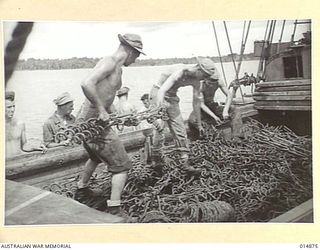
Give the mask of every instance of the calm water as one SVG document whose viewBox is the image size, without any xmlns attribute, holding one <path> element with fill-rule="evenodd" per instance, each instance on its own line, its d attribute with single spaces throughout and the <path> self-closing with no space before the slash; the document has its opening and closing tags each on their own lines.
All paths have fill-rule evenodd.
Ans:
<svg viewBox="0 0 320 250">
<path fill-rule="evenodd" d="M 72 95 L 75 100 L 75 106 L 74 115 L 78 111 L 84 99 L 84 96 L 80 86 L 81 82 L 92 69 L 75 69 L 73 70 L 54 70 L 24 71 L 16 71 L 13 75 L 8 84 L 8 89 L 16 91 L 16 117 L 26 123 L 27 138 L 42 139 L 42 126 L 46 119 L 55 111 L 56 107 L 52 101 L 57 96 L 63 92 L 67 91 Z M 129 93 L 129 100 L 138 110 L 143 106 L 139 98 L 145 93 L 149 93 L 153 84 L 156 83 L 161 73 L 174 65 L 168 66 L 125 67 L 123 70 L 123 86 L 127 86 L 131 89 Z M 186 87 L 179 90 L 178 94 L 181 100 L 180 105 L 183 117 L 186 119 L 192 110 L 192 87 Z M 242 63 L 241 77 L 245 72 L 257 74 L 258 61 L 246 61 Z M 228 83 L 232 81 L 235 75 L 232 63 L 225 63 L 224 66 Z M 216 96 L 216 101 L 224 101 L 226 97 L 219 91 Z M 250 87 L 242 87 L 244 93 L 250 93 Z M 220 64 L 216 64 L 221 72 Z M 240 95 L 239 90 L 236 96 Z"/>
</svg>

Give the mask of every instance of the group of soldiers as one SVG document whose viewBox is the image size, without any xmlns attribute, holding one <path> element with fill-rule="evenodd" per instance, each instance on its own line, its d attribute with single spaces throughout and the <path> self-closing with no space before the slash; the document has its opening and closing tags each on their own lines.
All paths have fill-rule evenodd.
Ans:
<svg viewBox="0 0 320 250">
<path fill-rule="evenodd" d="M 169 128 L 177 149 L 180 153 L 181 159 L 181 171 L 193 175 L 198 174 L 198 170 L 188 164 L 189 144 L 185 123 L 181 114 L 177 92 L 181 87 L 192 86 L 193 90 L 193 98 L 192 102 L 193 110 L 189 118 L 189 127 L 200 137 L 204 135 L 203 120 L 209 120 L 218 125 L 225 120 L 231 120 L 232 133 L 234 137 L 241 137 L 241 117 L 231 105 L 233 96 L 232 92 L 228 90 L 224 82 L 220 77 L 214 62 L 208 58 L 197 58 L 197 65 L 178 65 L 162 74 L 159 80 L 153 85 L 149 95 L 145 95 L 142 101 L 147 103 L 146 107 L 154 107 L 165 106 L 169 118 L 164 122 L 154 122 L 155 132 L 154 149 L 160 148 L 163 144 L 163 132 L 165 127 Z M 101 59 L 80 85 L 86 98 L 76 118 L 77 121 L 86 121 L 91 118 L 96 118 L 104 122 L 108 122 L 115 97 L 122 84 L 122 67 L 131 65 L 143 53 L 143 45 L 141 37 L 135 34 L 118 35 L 120 43 L 119 47 L 111 56 L 107 56 Z M 127 180 L 128 172 L 132 167 L 131 161 L 118 135 L 111 127 L 107 127 L 102 135 L 103 143 L 92 141 L 83 144 L 89 155 L 77 186 L 78 186 L 77 195 L 94 196 L 101 195 L 101 191 L 89 188 L 90 178 L 100 162 L 108 165 L 108 171 L 112 173 L 111 184 L 111 194 L 107 202 L 107 212 L 114 214 L 119 214 L 121 206 L 121 195 Z M 218 88 L 226 95 L 225 105 L 221 106 L 213 100 Z M 65 105 L 65 99 L 56 101 Z M 73 106 L 69 106 L 66 110 L 73 111 Z"/>
</svg>

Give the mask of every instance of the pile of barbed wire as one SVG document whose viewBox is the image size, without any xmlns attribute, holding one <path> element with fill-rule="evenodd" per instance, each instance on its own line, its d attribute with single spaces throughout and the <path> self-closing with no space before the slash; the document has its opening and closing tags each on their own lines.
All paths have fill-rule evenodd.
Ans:
<svg viewBox="0 0 320 250">
<path fill-rule="evenodd" d="M 55 142 L 67 141 L 71 145 L 77 144 L 79 145 L 84 142 L 88 142 L 94 140 L 99 141 L 107 128 L 114 127 L 118 129 L 118 131 L 122 131 L 125 126 L 129 127 L 138 125 L 144 120 L 151 124 L 158 119 L 167 120 L 169 119 L 167 113 L 165 105 L 160 107 L 152 108 L 142 112 L 126 114 L 120 115 L 116 113 L 111 113 L 108 121 L 104 122 L 96 118 L 91 118 L 86 121 L 80 122 L 73 124 L 68 125 L 67 128 L 62 127 L 55 135 Z"/>
<path fill-rule="evenodd" d="M 186 222 L 265 222 L 299 205 L 312 197 L 312 144 L 310 138 L 298 136 L 286 127 L 279 127 L 265 126 L 254 120 L 250 120 L 244 127 L 245 138 L 240 140 L 226 140 L 222 134 L 212 126 L 206 125 L 206 137 L 190 143 L 190 165 L 201 170 L 201 174 L 196 176 L 190 176 L 181 171 L 179 153 L 171 147 L 162 149 L 162 160 L 155 165 L 146 165 L 140 158 L 140 153 L 132 157 L 133 167 L 130 171 L 127 183 L 122 196 L 123 212 L 129 217 L 134 217 L 139 223 L 169 222 L 173 223 Z M 102 171 L 91 178 L 91 186 L 103 188 L 105 194 L 102 200 L 93 199 L 85 204 L 98 209 L 110 195 L 111 189 L 111 176 L 106 172 Z M 76 186 L 71 186 L 67 188 L 61 183 L 59 192 L 70 197 Z M 75 184 L 77 178 L 73 178 Z"/>
</svg>

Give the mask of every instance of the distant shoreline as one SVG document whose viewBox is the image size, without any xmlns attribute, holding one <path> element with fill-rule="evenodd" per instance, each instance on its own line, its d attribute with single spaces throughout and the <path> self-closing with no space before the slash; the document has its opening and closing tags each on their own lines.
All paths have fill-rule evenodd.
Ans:
<svg viewBox="0 0 320 250">
<path fill-rule="evenodd" d="M 101 58 L 89 58 L 85 57 L 81 58 L 74 57 L 67 59 L 38 59 L 30 58 L 26 60 L 19 60 L 16 66 L 16 70 L 53 70 L 68 69 L 72 69 L 93 68 L 96 64 Z M 131 66 L 157 66 L 177 64 L 181 63 L 188 64 L 192 64 L 196 63 L 196 56 L 191 58 L 178 58 L 156 59 L 150 59 L 138 60 Z M 257 60 L 257 57 L 254 56 L 253 53 L 243 55 L 242 60 L 246 61 L 251 60 Z M 230 62 L 233 60 L 231 55 L 226 56 L 222 56 L 222 62 Z M 221 59 L 218 57 L 210 57 L 213 61 L 219 63 Z M 237 54 L 233 54 L 234 61 L 238 61 L 241 57 Z"/>
</svg>

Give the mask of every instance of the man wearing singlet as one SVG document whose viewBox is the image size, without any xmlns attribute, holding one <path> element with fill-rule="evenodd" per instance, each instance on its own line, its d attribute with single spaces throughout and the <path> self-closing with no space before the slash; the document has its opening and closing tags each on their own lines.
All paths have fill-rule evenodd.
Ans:
<svg viewBox="0 0 320 250">
<path fill-rule="evenodd" d="M 81 85 L 84 94 L 87 98 L 82 106 L 80 111 L 77 117 L 77 121 L 85 121 L 91 118 L 97 118 L 106 123 L 109 119 L 110 108 L 114 100 L 117 91 L 121 88 L 122 66 L 128 66 L 136 61 L 142 51 L 142 41 L 140 36 L 136 34 L 126 34 L 124 35 L 118 35 L 120 45 L 114 54 L 103 58 L 97 64 Z M 112 174 L 111 185 L 111 194 L 110 198 L 107 202 L 108 212 L 116 214 L 120 211 L 121 199 L 121 194 L 127 179 L 127 173 L 132 165 L 123 145 L 118 136 L 111 128 L 106 128 L 101 139 L 103 143 L 97 142 L 83 143 L 90 156 L 89 160 L 86 162 L 85 167 L 78 185 L 78 189 L 76 193 L 76 198 L 85 195 L 94 196 L 100 193 L 88 188 L 88 184 L 91 176 L 99 163 L 107 163 L 108 169 Z"/>
</svg>

